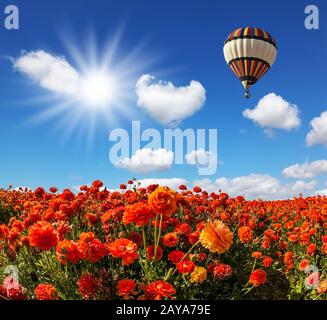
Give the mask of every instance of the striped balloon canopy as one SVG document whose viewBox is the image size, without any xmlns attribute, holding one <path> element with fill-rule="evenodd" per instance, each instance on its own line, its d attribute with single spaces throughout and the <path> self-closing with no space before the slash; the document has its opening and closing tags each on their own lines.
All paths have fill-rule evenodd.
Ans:
<svg viewBox="0 0 327 320">
<path fill-rule="evenodd" d="M 245 97 L 249 99 L 250 95 L 249 88 L 253 85 L 269 70 L 276 60 L 277 54 L 277 47 L 275 39 L 267 32 L 258 28 L 246 27 L 244 28 L 240 28 L 234 31 L 230 34 L 225 42 L 223 50 L 225 59 L 227 63 L 235 74 L 240 80 L 245 89 Z"/>
</svg>

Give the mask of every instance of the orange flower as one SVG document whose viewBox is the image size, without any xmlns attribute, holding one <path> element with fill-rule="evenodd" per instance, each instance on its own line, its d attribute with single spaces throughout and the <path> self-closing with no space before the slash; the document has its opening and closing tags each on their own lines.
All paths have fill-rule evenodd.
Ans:
<svg viewBox="0 0 327 320">
<path fill-rule="evenodd" d="M 176 292 L 176 291 L 172 285 L 164 281 L 160 280 L 153 282 L 146 287 L 145 291 L 146 295 L 146 299 L 151 300 L 160 300 L 163 298 L 172 298 L 172 297 Z"/>
<path fill-rule="evenodd" d="M 174 232 L 170 232 L 172 233 L 168 233 L 164 236 L 163 240 L 164 246 L 169 247 L 174 247 L 176 246 L 178 242 L 178 238 L 176 233 Z"/>
<path fill-rule="evenodd" d="M 254 251 L 256 252 L 253 252 L 251 256 L 256 259 L 258 259 L 262 258 L 262 252 L 258 251 Z"/>
<path fill-rule="evenodd" d="M 42 250 L 49 250 L 55 246 L 57 244 L 58 240 L 58 236 L 52 224 L 46 221 L 39 221 L 30 227 L 28 235 L 29 239 L 29 242 L 31 246 L 36 247 Z"/>
<path fill-rule="evenodd" d="M 117 295 L 121 297 L 125 300 L 128 300 L 130 297 L 134 292 L 135 288 L 136 285 L 134 280 L 128 279 L 123 279 L 125 280 L 120 280 L 117 285 Z"/>
<path fill-rule="evenodd" d="M 156 214 L 161 214 L 165 216 L 169 216 L 175 212 L 177 211 L 177 193 L 169 188 L 167 187 L 158 187 L 149 195 L 148 200 L 149 204 Z"/>
<path fill-rule="evenodd" d="M 59 300 L 59 295 L 56 289 L 56 288 L 49 284 L 40 284 L 35 288 L 34 292 L 37 300 Z"/>
<path fill-rule="evenodd" d="M 110 252 L 113 257 L 118 258 L 122 258 L 122 261 L 123 265 L 128 265 L 134 262 L 134 260 L 138 258 L 138 255 L 136 251 L 137 250 L 137 246 L 134 242 L 124 238 L 121 238 L 109 244 L 108 245 L 109 252 Z"/>
<path fill-rule="evenodd" d="M 269 268 L 273 263 L 273 259 L 270 257 L 268 256 L 264 258 L 263 261 L 263 265 L 267 268 Z"/>
<path fill-rule="evenodd" d="M 1 224 L 3 225 L 0 225 L 0 241 L 6 239 L 6 237 L 7 237 L 9 233 L 9 229 L 8 228 L 5 224 Z"/>
<path fill-rule="evenodd" d="M 308 254 L 306 255 L 313 255 L 315 253 L 316 249 L 316 248 L 315 244 L 312 243 L 308 245 L 306 253 Z"/>
<path fill-rule="evenodd" d="M 249 281 L 253 286 L 259 286 L 265 283 L 267 278 L 267 275 L 265 271 L 263 270 L 257 269 L 259 270 L 255 270 L 251 273 Z"/>
<path fill-rule="evenodd" d="M 126 207 L 124 212 L 123 219 L 123 223 L 125 224 L 135 223 L 138 226 L 148 225 L 150 219 L 152 218 L 153 214 L 148 204 L 144 203 L 135 203 L 137 204 L 130 205 Z"/>
<path fill-rule="evenodd" d="M 89 233 L 81 233 L 80 238 L 78 242 L 78 248 L 81 254 L 80 258 L 94 263 L 99 261 L 107 255 L 107 246 L 98 239 L 94 237 L 96 236 L 91 232 L 87 232 Z"/>
<path fill-rule="evenodd" d="M 251 228 L 247 226 L 243 226 L 238 229 L 238 235 L 241 242 L 245 244 L 251 242 L 253 237 L 253 233 Z"/>
<path fill-rule="evenodd" d="M 327 292 L 327 280 L 322 280 L 324 281 L 320 281 L 318 285 L 317 289 L 316 289 L 318 294 L 323 294 Z"/>
<path fill-rule="evenodd" d="M 75 241 L 67 240 L 65 238 L 65 240 L 58 242 L 56 249 L 57 258 L 62 264 L 66 264 L 68 262 L 73 263 L 71 264 L 76 264 L 80 259 L 81 254 L 80 254 L 77 243 L 73 242 Z"/>
<path fill-rule="evenodd" d="M 217 252 L 221 254 L 229 250 L 233 242 L 233 234 L 227 226 L 219 220 L 217 220 L 212 222 L 208 222 L 203 229 L 200 235 L 200 241 L 203 246 L 208 249 L 213 253 Z"/>
<path fill-rule="evenodd" d="M 304 271 L 309 264 L 310 263 L 309 260 L 305 259 L 303 259 L 299 264 L 299 269 L 300 271 Z"/>
<path fill-rule="evenodd" d="M 195 268 L 195 263 L 189 260 L 182 260 L 184 261 L 180 261 L 176 266 L 179 273 L 180 272 L 182 274 L 188 274 L 193 272 Z"/>
</svg>

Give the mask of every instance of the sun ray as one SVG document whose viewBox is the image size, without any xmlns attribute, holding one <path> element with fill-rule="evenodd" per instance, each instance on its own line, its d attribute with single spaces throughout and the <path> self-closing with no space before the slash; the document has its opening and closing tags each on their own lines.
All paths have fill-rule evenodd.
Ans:
<svg viewBox="0 0 327 320">
<path fill-rule="evenodd" d="M 61 38 L 69 55 L 57 55 L 65 59 L 78 76 L 73 86 L 74 90 L 67 95 L 61 95 L 48 91 L 42 95 L 25 100 L 26 104 L 39 106 L 43 108 L 34 116 L 25 123 L 33 124 L 56 119 L 52 131 L 66 140 L 73 136 L 82 138 L 89 147 L 92 143 L 96 130 L 102 127 L 108 128 L 119 125 L 120 118 L 129 119 L 140 116 L 135 109 L 135 99 L 134 90 L 137 79 L 144 73 L 146 68 L 152 66 L 153 60 L 143 55 L 145 42 L 140 43 L 123 54 L 119 48 L 123 37 L 123 26 L 121 26 L 109 41 L 104 44 L 103 50 L 99 50 L 94 32 L 89 32 L 86 37 L 86 47 L 78 46 L 74 38 L 66 34 Z M 84 133 L 86 138 L 81 137 Z"/>
</svg>

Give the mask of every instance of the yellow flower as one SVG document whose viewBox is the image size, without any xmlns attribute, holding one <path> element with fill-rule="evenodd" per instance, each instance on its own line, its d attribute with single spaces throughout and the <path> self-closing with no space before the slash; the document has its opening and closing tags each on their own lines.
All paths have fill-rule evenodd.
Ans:
<svg viewBox="0 0 327 320">
<path fill-rule="evenodd" d="M 200 241 L 203 247 L 207 248 L 213 253 L 217 252 L 221 254 L 229 250 L 233 242 L 233 234 L 228 227 L 220 220 L 217 220 L 212 222 L 208 222 L 203 229 L 200 235 Z"/>
<path fill-rule="evenodd" d="M 193 283 L 201 283 L 207 279 L 207 271 L 204 267 L 196 266 L 194 270 L 191 274 L 191 279 L 189 280 Z"/>
<path fill-rule="evenodd" d="M 327 292 L 327 279 L 322 281 L 318 284 L 318 285 L 317 289 L 316 289 L 319 294 L 322 294 Z"/>
</svg>

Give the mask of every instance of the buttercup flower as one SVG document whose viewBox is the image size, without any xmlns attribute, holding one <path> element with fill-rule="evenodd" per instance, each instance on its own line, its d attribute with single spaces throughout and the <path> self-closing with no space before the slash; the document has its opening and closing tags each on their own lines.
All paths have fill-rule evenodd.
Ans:
<svg viewBox="0 0 327 320">
<path fill-rule="evenodd" d="M 123 279 L 125 280 L 120 280 L 117 285 L 117 295 L 121 297 L 126 300 L 130 298 L 130 297 L 134 292 L 136 285 L 134 280 L 130 279 Z"/>
<path fill-rule="evenodd" d="M 138 203 L 131 205 L 127 206 L 124 211 L 123 218 L 123 223 L 126 224 L 134 223 L 138 226 L 143 226 L 148 224 L 150 219 L 152 218 L 153 214 L 148 204 L 141 202 L 142 203 Z"/>
<path fill-rule="evenodd" d="M 147 247 L 146 252 L 146 256 L 149 260 L 153 260 L 155 252 L 155 246 L 153 245 L 151 245 Z M 155 260 L 158 261 L 162 259 L 163 255 L 163 251 L 161 247 L 159 245 L 157 248 Z"/>
<path fill-rule="evenodd" d="M 221 263 L 214 267 L 213 272 L 214 277 L 218 278 L 221 280 L 222 280 L 231 276 L 233 272 L 232 267 L 229 265 Z"/>
<path fill-rule="evenodd" d="M 200 283 L 204 282 L 207 278 L 207 271 L 204 267 L 198 266 L 196 266 L 194 270 L 191 274 L 190 282 L 195 283 Z"/>
<path fill-rule="evenodd" d="M 177 193 L 169 188 L 167 187 L 158 187 L 149 195 L 148 200 L 148 202 L 151 207 L 156 214 L 161 214 L 165 216 L 169 216 L 177 211 Z"/>
<path fill-rule="evenodd" d="M 85 300 L 90 299 L 95 297 L 99 289 L 100 285 L 99 281 L 98 280 L 94 278 L 94 276 L 89 273 L 85 273 L 87 274 L 82 275 L 78 281 L 77 283 L 78 287 L 78 289 L 81 295 Z"/>
<path fill-rule="evenodd" d="M 245 244 L 251 242 L 253 237 L 253 233 L 251 228 L 247 226 L 243 226 L 238 229 L 238 236 L 241 242 Z"/>
<path fill-rule="evenodd" d="M 169 247 L 174 247 L 176 246 L 178 242 L 178 238 L 176 233 L 174 232 L 170 232 L 172 233 L 168 233 L 164 236 L 163 240 L 164 246 Z"/>
<path fill-rule="evenodd" d="M 257 269 L 259 270 L 255 270 L 251 273 L 249 281 L 253 286 L 259 286 L 265 283 L 267 278 L 267 275 L 265 271 L 263 270 Z"/>
<path fill-rule="evenodd" d="M 164 281 L 160 280 L 153 282 L 147 286 L 145 290 L 147 300 L 161 300 L 164 298 L 172 298 L 172 297 L 176 292 L 176 291 L 172 285 Z"/>
<path fill-rule="evenodd" d="M 58 240 L 58 236 L 56 231 L 52 224 L 46 221 L 39 221 L 30 227 L 28 235 L 29 239 L 29 242 L 32 247 L 36 247 L 42 250 L 49 250 L 55 246 L 57 244 Z"/>
<path fill-rule="evenodd" d="M 81 254 L 80 258 L 94 263 L 99 261 L 107 255 L 107 246 L 98 239 L 94 237 L 96 236 L 91 232 L 88 233 L 82 233 L 78 242 L 78 248 Z"/>
<path fill-rule="evenodd" d="M 40 284 L 35 288 L 34 292 L 37 300 L 59 300 L 59 295 L 57 290 L 56 289 L 56 288 L 49 284 Z"/>
<path fill-rule="evenodd" d="M 175 264 L 181 261 L 185 254 L 185 253 L 179 250 L 175 250 L 171 252 L 170 252 L 168 256 L 168 260 Z"/>
<path fill-rule="evenodd" d="M 178 271 L 183 274 L 188 274 L 193 272 L 195 268 L 195 263 L 189 260 L 184 260 L 179 262 L 176 265 Z"/>
<path fill-rule="evenodd" d="M 316 289 L 318 294 L 323 294 L 327 292 L 327 280 L 324 280 L 320 281 L 317 288 Z"/>
<path fill-rule="evenodd" d="M 138 255 L 136 251 L 137 249 L 137 245 L 133 242 L 130 240 L 123 238 L 121 238 L 109 244 L 108 247 L 109 251 L 113 257 L 118 258 L 122 258 L 122 261 L 123 265 L 128 265 L 134 262 L 134 260 L 138 258 Z"/>
<path fill-rule="evenodd" d="M 208 249 L 213 253 L 217 252 L 221 254 L 229 250 L 233 242 L 233 234 L 227 226 L 219 220 L 217 220 L 212 222 L 208 222 L 203 229 L 200 235 L 200 241 L 203 246 Z"/>
<path fill-rule="evenodd" d="M 77 243 L 71 240 L 66 240 L 65 238 L 65 240 L 58 242 L 56 249 L 57 258 L 62 264 L 66 264 L 68 262 L 75 264 L 80 260 L 81 254 L 79 251 Z"/>
</svg>

